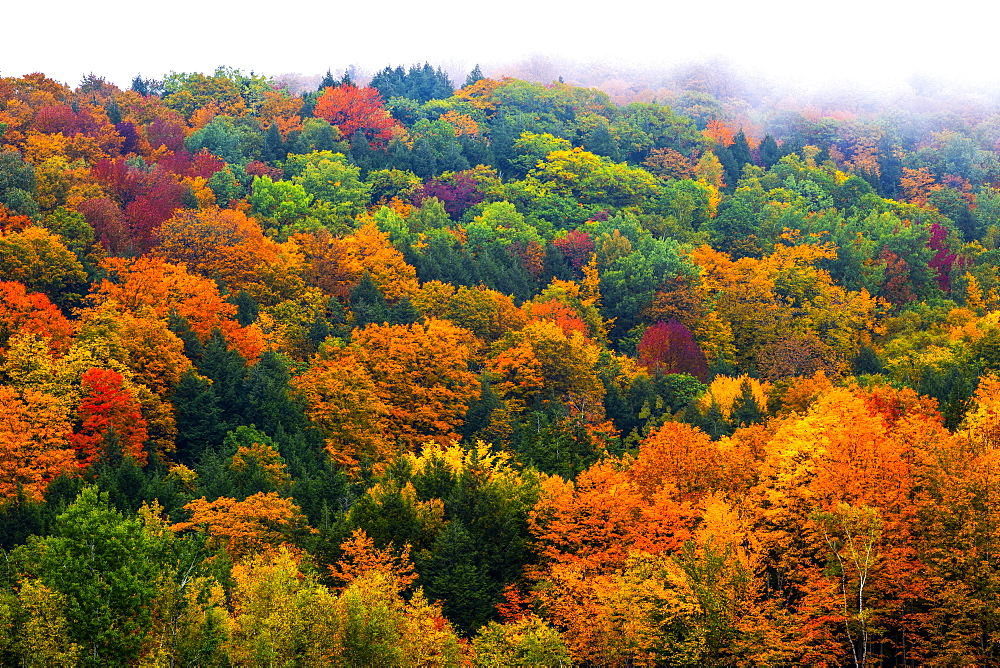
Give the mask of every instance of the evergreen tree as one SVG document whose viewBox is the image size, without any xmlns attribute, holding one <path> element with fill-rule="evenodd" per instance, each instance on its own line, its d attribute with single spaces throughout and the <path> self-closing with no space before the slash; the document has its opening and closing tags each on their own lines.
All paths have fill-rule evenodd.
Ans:
<svg viewBox="0 0 1000 668">
<path fill-rule="evenodd" d="M 381 290 L 371 279 L 370 275 L 366 272 L 350 294 L 350 309 L 354 316 L 354 327 L 362 327 L 370 323 L 382 324 L 389 321 L 389 307 Z"/>
<path fill-rule="evenodd" d="M 132 457 L 124 456 L 118 436 L 113 427 L 107 431 L 97 460 L 92 469 L 94 480 L 101 492 L 107 494 L 112 505 L 118 509 L 133 512 L 138 510 L 145 498 L 145 477 L 142 470 Z"/>
<path fill-rule="evenodd" d="M 284 160 L 288 153 L 284 146 L 284 142 L 279 131 L 276 123 L 272 122 L 264 136 L 263 148 L 261 154 L 262 161 L 273 162 Z"/>
<path fill-rule="evenodd" d="M 570 416 L 566 407 L 560 403 L 545 408 L 539 403 L 526 413 L 515 427 L 513 438 L 515 449 L 524 463 L 533 466 L 546 473 L 560 475 L 567 479 L 573 479 L 582 471 L 597 461 L 598 457 L 592 438 L 582 422 Z"/>
<path fill-rule="evenodd" d="M 412 152 L 410 165 L 413 172 L 418 176 L 424 179 L 428 179 L 434 176 L 439 172 L 438 163 L 438 157 L 430 141 L 424 137 L 420 137 L 414 143 Z"/>
<path fill-rule="evenodd" d="M 172 398 L 178 432 L 176 439 L 176 457 L 179 462 L 189 465 L 197 462 L 206 447 L 218 447 L 229 427 L 224 420 L 213 385 L 206 378 L 189 369 L 182 376 Z"/>
<path fill-rule="evenodd" d="M 111 123 L 118 126 L 122 121 L 121 111 L 115 98 L 111 97 L 105 105 L 105 110 Z"/>
<path fill-rule="evenodd" d="M 769 134 L 764 137 L 759 146 L 758 150 L 762 166 L 766 169 L 773 167 L 780 159 L 782 155 L 781 150 L 772 136 Z"/>
<path fill-rule="evenodd" d="M 452 519 L 440 533 L 432 546 L 429 558 L 418 566 L 420 581 L 430 600 L 442 599 L 445 616 L 463 633 L 470 634 L 493 618 L 495 600 L 474 560 L 479 546 L 471 537 L 459 519 Z"/>
<path fill-rule="evenodd" d="M 235 296 L 231 296 L 229 301 L 237 306 L 237 311 L 236 318 L 242 328 L 248 326 L 256 320 L 259 314 L 259 305 L 253 297 L 245 290 L 241 289 Z"/>
<path fill-rule="evenodd" d="M 741 386 L 741 395 L 734 401 L 731 413 L 730 420 L 733 428 L 743 427 L 762 422 L 765 417 L 753 393 L 751 384 L 746 379 Z"/>
<path fill-rule="evenodd" d="M 192 329 L 189 322 L 182 316 L 178 315 L 175 311 L 171 311 L 167 321 L 169 329 L 184 343 L 184 355 L 196 365 L 200 362 L 204 349 L 203 345 L 197 335 Z"/>
<path fill-rule="evenodd" d="M 46 531 L 44 505 L 29 498 L 24 489 L 19 487 L 16 493 L 12 498 L 8 498 L 0 508 L 0 549 L 9 550 L 20 544 L 25 543 L 30 535 L 43 535 Z"/>
<path fill-rule="evenodd" d="M 333 76 L 331 71 L 329 68 L 326 72 L 317 89 L 318 92 L 321 92 L 327 88 L 333 87 L 337 87 L 337 82 Z"/>
<path fill-rule="evenodd" d="M 734 143 L 728 148 L 731 154 L 741 176 L 743 168 L 747 164 L 753 164 L 752 153 L 745 134 L 742 127 L 734 138 Z"/>
<path fill-rule="evenodd" d="M 473 69 L 468 75 L 465 82 L 464 86 L 468 87 L 485 78 L 480 68 L 480 65 L 477 63 Z"/>
<path fill-rule="evenodd" d="M 147 81 L 142 78 L 141 74 L 137 74 L 133 79 L 131 83 L 130 90 L 138 93 L 143 96 L 147 96 L 151 94 L 150 88 Z"/>
<path fill-rule="evenodd" d="M 350 139 L 350 154 L 351 160 L 355 165 L 361 169 L 361 177 L 364 178 L 372 171 L 383 167 L 386 160 L 385 151 L 377 150 L 373 149 L 364 134 L 362 130 L 358 129 Z"/>
<path fill-rule="evenodd" d="M 706 414 L 698 416 L 698 426 L 710 436 L 712 440 L 717 440 L 721 437 L 731 435 L 732 431 L 729 423 L 726 419 L 719 405 L 714 400 Z"/>
<path fill-rule="evenodd" d="M 724 170 L 725 189 L 731 192 L 734 190 L 741 176 L 742 165 L 738 164 L 732 152 L 732 147 L 725 147 L 720 145 L 715 147 L 713 151 L 718 158 Z"/>
<path fill-rule="evenodd" d="M 408 297 L 404 296 L 395 304 L 389 307 L 387 315 L 389 324 L 400 325 L 412 324 L 420 320 L 421 315 L 414 307 Z"/>
<path fill-rule="evenodd" d="M 291 399 L 288 389 L 291 374 L 289 370 L 290 359 L 279 353 L 274 351 L 264 351 L 257 363 L 250 367 L 242 384 L 244 393 L 244 405 L 241 415 L 244 424 L 253 424 L 261 431 L 275 438 L 283 434 L 292 434 L 304 428 L 306 422 L 301 405 Z"/>
<path fill-rule="evenodd" d="M 243 423 L 243 414 L 247 405 L 246 386 L 246 361 L 238 351 L 231 349 L 220 332 L 215 331 L 205 345 L 198 368 L 199 373 L 212 380 L 211 388 L 218 401 L 218 406 L 224 421 L 233 427 Z"/>
</svg>

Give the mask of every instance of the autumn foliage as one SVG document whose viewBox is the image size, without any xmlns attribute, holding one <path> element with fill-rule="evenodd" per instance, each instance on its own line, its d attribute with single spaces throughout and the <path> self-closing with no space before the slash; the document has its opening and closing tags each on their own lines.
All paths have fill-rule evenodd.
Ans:
<svg viewBox="0 0 1000 668">
<path fill-rule="evenodd" d="M 112 370 L 93 368 L 84 373 L 81 380 L 83 397 L 78 410 L 81 425 L 69 438 L 70 443 L 77 452 L 78 464 L 84 468 L 95 463 L 104 448 L 114 443 L 120 448 L 122 453 L 140 464 L 145 463 L 147 456 L 144 447 L 147 438 L 146 425 L 138 403 L 123 383 L 122 375 Z"/>
<path fill-rule="evenodd" d="M 846 91 L 803 101 L 769 86 L 745 86 L 722 67 L 680 69 L 652 85 L 606 78 L 599 88 L 486 76 L 477 66 L 464 83 L 428 64 L 386 69 L 359 87 L 356 72 L 271 77 L 230 68 L 135 79 L 127 90 L 91 73 L 75 89 L 38 74 L 0 78 L 0 543 L 8 567 L 0 581 L 0 665 L 689 666 L 1000 665 L 1000 484 L 1000 108 L 995 100 L 915 81 L 909 97 L 877 99 Z"/>
<path fill-rule="evenodd" d="M 356 132 L 361 132 L 373 146 L 385 147 L 393 135 L 392 131 L 396 123 L 384 108 L 381 97 L 376 89 L 368 87 L 358 88 L 349 84 L 341 86 L 326 88 L 317 101 L 314 113 L 317 117 L 322 118 L 339 128 L 344 137 L 353 137 Z"/>
</svg>

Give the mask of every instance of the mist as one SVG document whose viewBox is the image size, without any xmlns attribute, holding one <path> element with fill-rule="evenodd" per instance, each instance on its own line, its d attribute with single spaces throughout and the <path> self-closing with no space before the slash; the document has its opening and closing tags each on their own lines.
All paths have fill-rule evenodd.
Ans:
<svg viewBox="0 0 1000 668">
<path fill-rule="evenodd" d="M 981 6 L 961 1 L 923 12 L 908 2 L 871 3 L 857 0 L 809 5 L 782 0 L 760 2 L 664 3 L 653 5 L 626 0 L 590 12 L 538 1 L 518 0 L 502 4 L 383 2 L 380 6 L 305 3 L 290 11 L 257 11 L 183 0 L 165 5 L 151 3 L 140 6 L 118 0 L 103 4 L 103 12 L 81 3 L 16 3 L 5 9 L 5 23 L 11 27 L 0 44 L 0 75 L 11 77 L 38 71 L 74 87 L 91 72 L 125 88 L 134 76 L 159 79 L 169 72 L 210 72 L 222 65 L 274 76 L 292 72 L 306 78 L 352 66 L 364 78 L 385 67 L 428 62 L 449 72 L 458 86 L 475 63 L 490 75 L 507 74 L 540 81 L 557 79 L 602 88 L 619 98 L 635 87 L 654 92 L 680 68 L 696 65 L 736 73 L 728 78 L 759 96 L 790 93 L 808 95 L 856 91 L 865 97 L 978 93 L 995 100 L 999 79 L 993 65 L 991 22 L 981 15 Z"/>
</svg>

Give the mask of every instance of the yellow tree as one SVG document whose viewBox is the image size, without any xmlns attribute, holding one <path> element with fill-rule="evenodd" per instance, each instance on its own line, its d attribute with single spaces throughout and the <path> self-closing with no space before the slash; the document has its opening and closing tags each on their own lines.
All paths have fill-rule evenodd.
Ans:
<svg viewBox="0 0 1000 668">
<path fill-rule="evenodd" d="M 18 596 L 24 615 L 24 622 L 18 630 L 15 644 L 23 666 L 76 665 L 83 648 L 73 642 L 69 633 L 69 623 L 64 612 L 67 604 L 66 596 L 37 580 L 26 580 L 21 585 Z"/>
<path fill-rule="evenodd" d="M 298 559 L 283 547 L 276 552 L 248 557 L 233 567 L 232 614 L 229 618 L 225 648 L 229 660 L 239 665 L 273 665 L 277 663 L 327 664 L 338 654 L 337 619 L 331 612 L 335 599 L 327 589 L 315 582 L 315 578 L 300 572 Z"/>
<path fill-rule="evenodd" d="M 443 444 L 458 438 L 457 431 L 471 402 L 479 396 L 480 388 L 477 378 L 469 369 L 474 341 L 471 333 L 448 322 L 431 318 L 422 323 L 407 325 L 369 325 L 353 334 L 352 347 L 359 363 L 367 369 L 374 384 L 375 395 L 388 409 L 387 422 L 389 434 L 406 450 L 412 450 L 430 439 Z"/>
<path fill-rule="evenodd" d="M 165 321 L 157 317 L 151 309 L 145 309 L 139 313 L 120 310 L 115 302 L 108 301 L 98 306 L 79 311 L 77 343 L 86 342 L 109 353 L 109 357 L 124 365 L 132 372 L 134 381 L 142 384 L 161 397 L 165 397 L 175 388 L 184 372 L 191 368 L 191 363 L 184 353 L 184 344 L 169 328 Z"/>
<path fill-rule="evenodd" d="M 232 560 L 237 561 L 249 555 L 274 551 L 283 545 L 294 545 L 311 531 L 301 510 L 291 499 L 280 497 L 276 492 L 262 493 L 252 495 L 243 501 L 223 496 L 210 503 L 205 497 L 190 502 L 183 508 L 192 514 L 188 521 L 175 524 L 170 528 L 176 532 L 193 529 L 206 533 L 212 545 L 226 550 Z"/>
<path fill-rule="evenodd" d="M 727 255 L 703 245 L 692 253 L 692 260 L 702 268 L 702 282 L 708 307 L 731 333 L 738 363 L 748 366 L 754 362 L 768 344 L 793 337 L 815 337 L 835 354 L 838 368 L 843 368 L 860 343 L 881 330 L 880 321 L 887 304 L 864 291 L 854 292 L 835 285 L 829 273 L 817 266 L 820 261 L 834 258 L 836 251 L 831 245 L 800 243 L 796 232 L 785 235 L 786 244 L 777 244 L 772 254 L 760 259 L 744 258 L 734 261 Z"/>
<path fill-rule="evenodd" d="M 499 352 L 493 359 L 487 360 L 487 369 L 496 376 L 498 392 L 504 399 L 512 401 L 521 408 L 531 404 L 536 398 L 544 401 L 561 401 L 576 408 L 580 414 L 596 419 L 604 415 L 600 409 L 604 388 L 595 372 L 600 349 L 578 332 L 566 333 L 556 322 L 549 320 L 534 320 L 520 330 L 509 333 L 497 346 Z"/>
<path fill-rule="evenodd" d="M 345 255 L 345 264 L 352 273 L 355 285 L 363 273 L 368 274 L 373 282 L 380 288 L 388 300 L 393 301 L 413 295 L 418 289 L 415 268 L 405 262 L 402 254 L 390 243 L 388 234 L 380 231 L 374 222 L 369 222 L 341 240 Z"/>
<path fill-rule="evenodd" d="M 19 390 L 0 385 L 0 497 L 11 497 L 22 487 L 31 499 L 41 500 L 42 494 L 50 481 L 62 474 L 74 475 L 78 472 L 75 454 L 68 441 L 71 425 L 66 410 L 57 397 L 30 389 Z"/>
<path fill-rule="evenodd" d="M 110 257 L 101 263 L 108 275 L 91 294 L 90 299 L 96 306 L 112 300 L 125 311 L 146 317 L 150 313 L 165 321 L 172 312 L 184 318 L 201 340 L 205 341 L 218 329 L 247 360 L 255 360 L 262 348 L 263 338 L 256 326 L 241 327 L 235 319 L 237 308 L 223 299 L 214 281 L 188 272 L 184 265 L 174 264 L 157 257 L 142 257 L 134 260 Z"/>
<path fill-rule="evenodd" d="M 395 456 L 396 444 L 387 436 L 389 408 L 377 394 L 376 385 L 368 369 L 358 358 L 354 350 L 328 341 L 310 362 L 308 370 L 292 379 L 291 386 L 305 402 L 306 414 L 324 435 L 326 449 L 331 458 L 352 472 L 357 472 L 362 463 L 380 469 Z"/>
<path fill-rule="evenodd" d="M 43 293 L 58 304 L 65 305 L 77 301 L 86 286 L 86 274 L 80 261 L 63 243 L 60 237 L 40 227 L 31 226 L 20 232 L 0 234 L 0 272 L 7 279 L 21 282 L 29 289 Z"/>
</svg>

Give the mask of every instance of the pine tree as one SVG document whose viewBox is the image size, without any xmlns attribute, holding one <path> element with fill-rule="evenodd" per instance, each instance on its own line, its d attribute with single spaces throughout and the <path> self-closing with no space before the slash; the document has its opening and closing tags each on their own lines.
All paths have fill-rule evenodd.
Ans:
<svg viewBox="0 0 1000 668">
<path fill-rule="evenodd" d="M 469 73 L 465 82 L 465 87 L 471 86 L 477 82 L 485 78 L 480 68 L 480 65 L 477 63 L 471 72 Z"/>
<path fill-rule="evenodd" d="M 439 534 L 433 545 L 430 558 L 418 568 L 421 575 L 420 580 L 428 597 L 432 600 L 441 599 L 446 617 L 462 632 L 470 634 L 494 617 L 494 600 L 487 588 L 483 576 L 475 562 L 478 546 L 472 539 L 461 520 L 453 518 Z"/>
<path fill-rule="evenodd" d="M 223 418 L 214 389 L 207 379 L 188 369 L 183 376 L 172 398 L 178 432 L 176 440 L 176 458 L 181 463 L 189 465 L 197 462 L 206 448 L 220 445 L 228 427 Z"/>
<path fill-rule="evenodd" d="M 764 418 L 763 413 L 753 393 L 752 386 L 748 380 L 744 380 L 741 389 L 741 395 L 734 401 L 730 418 L 731 423 L 734 428 L 751 425 L 762 422 Z"/>
<path fill-rule="evenodd" d="M 331 70 L 328 68 L 325 75 L 322 80 L 317 89 L 318 93 L 329 87 L 335 87 L 338 85 L 332 74 Z"/>
<path fill-rule="evenodd" d="M 741 174 L 745 164 L 753 164 L 752 154 L 745 134 L 742 127 L 734 138 L 734 143 L 728 148 Z"/>
<path fill-rule="evenodd" d="M 284 142 L 279 131 L 276 123 L 272 122 L 265 133 L 263 146 L 261 155 L 262 159 L 267 162 L 272 162 L 284 160 L 287 155 L 287 151 L 284 147 Z"/>
<path fill-rule="evenodd" d="M 759 146 L 759 154 L 762 165 L 765 169 L 769 169 L 776 164 L 780 160 L 782 153 L 775 140 L 769 133 L 764 137 Z"/>
<path fill-rule="evenodd" d="M 354 327 L 360 327 L 372 323 L 378 324 L 388 322 L 389 318 L 389 307 L 382 291 L 372 280 L 370 275 L 366 272 L 350 294 L 350 308 L 354 316 Z"/>
</svg>

